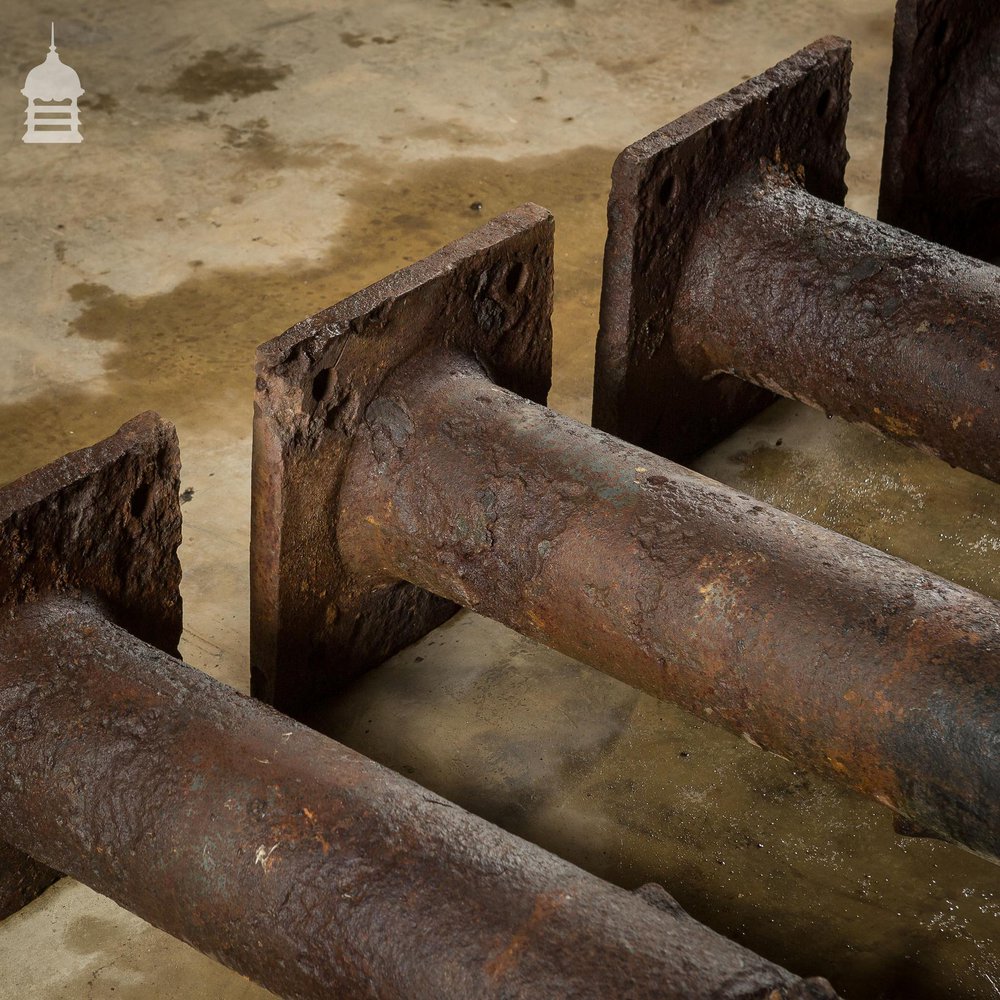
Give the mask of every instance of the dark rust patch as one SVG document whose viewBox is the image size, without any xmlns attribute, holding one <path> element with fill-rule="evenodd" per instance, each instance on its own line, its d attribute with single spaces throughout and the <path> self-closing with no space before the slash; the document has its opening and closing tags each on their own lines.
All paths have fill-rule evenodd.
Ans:
<svg viewBox="0 0 1000 1000">
<path fill-rule="evenodd" d="M 1000 275 L 995 268 L 815 198 L 785 173 L 768 168 L 737 182 L 689 242 L 671 318 L 673 351 L 686 376 L 713 381 L 733 375 L 884 434 L 994 481 L 1000 481 L 1000 344 L 996 336 L 1000 314 Z"/>
<path fill-rule="evenodd" d="M 540 402 L 548 392 L 551 366 L 552 220 L 546 211 L 530 204 L 499 217 L 481 230 L 295 326 L 258 350 L 254 434 L 252 542 L 252 683 L 255 694 L 285 709 L 306 705 L 322 692 L 333 690 L 438 625 L 456 610 L 455 605 L 403 583 L 373 587 L 347 573 L 338 558 L 332 534 L 340 482 L 354 434 L 384 375 L 416 352 L 461 347 L 475 354 L 499 381 Z M 393 448 L 407 436 L 406 413 L 385 413 L 390 432 L 386 447 Z"/>
<path fill-rule="evenodd" d="M 878 218 L 973 256 L 996 262 L 1000 257 L 1000 137 L 995 127 L 1000 108 L 1000 79 L 996 71 L 996 54 L 1000 45 L 1000 7 L 980 0 L 897 0 Z"/>
<path fill-rule="evenodd" d="M 0 602 L 0 611 L 50 592 L 69 592 L 98 598 L 114 618 L 140 638 L 175 655 L 181 631 L 180 565 L 176 554 L 182 538 L 178 495 L 180 464 L 176 435 L 172 426 L 150 412 L 133 419 L 107 440 L 71 454 L 0 489 Z"/>
</svg>

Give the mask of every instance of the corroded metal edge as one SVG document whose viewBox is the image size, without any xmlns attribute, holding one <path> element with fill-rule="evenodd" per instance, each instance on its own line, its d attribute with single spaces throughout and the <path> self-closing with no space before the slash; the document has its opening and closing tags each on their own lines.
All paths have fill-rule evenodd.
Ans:
<svg viewBox="0 0 1000 1000">
<path fill-rule="evenodd" d="M 181 542 L 181 518 L 178 492 L 180 461 L 174 426 L 147 412 L 126 423 L 116 434 L 93 446 L 79 450 L 0 488 L 0 612 L 50 592 L 78 593 L 98 600 L 113 619 L 138 637 L 175 656 L 182 626 L 178 548 Z M 27 904 L 58 878 L 59 874 L 0 842 L 0 919 Z"/>
<path fill-rule="evenodd" d="M 613 167 L 595 372 L 593 425 L 671 459 L 686 461 L 728 434 L 775 398 L 769 392 L 725 375 L 702 383 L 683 373 L 673 353 L 670 326 L 671 308 L 686 249 L 702 218 L 713 210 L 729 184 L 767 159 L 798 176 L 811 194 L 842 205 L 845 194 L 844 171 L 848 158 L 845 135 L 851 63 L 849 41 L 833 37 L 821 39 L 761 74 L 624 149 Z"/>
<path fill-rule="evenodd" d="M 1000 182 L 997 171 L 998 148 L 995 123 L 1000 105 L 1000 82 L 995 73 L 993 52 L 1000 37 L 1000 6 L 980 0 L 897 0 L 878 214 L 879 219 L 970 255 L 995 262 L 1000 255 Z"/>
<path fill-rule="evenodd" d="M 334 528 L 340 485 L 353 437 L 366 408 L 389 371 L 425 350 L 457 350 L 474 356 L 498 384 L 542 404 L 550 386 L 553 222 L 547 210 L 528 204 L 508 212 L 460 240 L 302 322 L 258 349 L 254 426 L 251 561 L 251 683 L 254 694 L 292 714 L 430 631 L 454 613 L 457 606 L 406 583 L 380 587 L 351 578 L 338 555 Z"/>
</svg>

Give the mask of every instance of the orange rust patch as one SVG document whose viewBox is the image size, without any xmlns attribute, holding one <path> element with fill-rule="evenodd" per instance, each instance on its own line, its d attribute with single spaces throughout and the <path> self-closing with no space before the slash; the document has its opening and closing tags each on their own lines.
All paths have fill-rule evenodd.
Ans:
<svg viewBox="0 0 1000 1000">
<path fill-rule="evenodd" d="M 911 424 L 904 419 L 885 413 L 878 407 L 873 407 L 873 423 L 892 435 L 903 438 L 918 436 Z"/>
<path fill-rule="evenodd" d="M 506 948 L 486 965 L 486 973 L 493 979 L 499 978 L 507 973 L 516 963 L 520 951 L 529 940 L 535 927 L 558 909 L 560 904 L 558 900 L 545 895 L 537 897 L 532 912 L 528 918 L 514 934 Z"/>
</svg>

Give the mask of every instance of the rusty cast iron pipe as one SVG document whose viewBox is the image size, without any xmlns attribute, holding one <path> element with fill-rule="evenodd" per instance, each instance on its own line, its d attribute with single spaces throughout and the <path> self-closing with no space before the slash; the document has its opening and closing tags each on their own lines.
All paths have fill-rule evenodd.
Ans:
<svg viewBox="0 0 1000 1000">
<path fill-rule="evenodd" d="M 849 420 L 869 424 L 898 439 L 993 480 L 1000 480 L 1000 270 L 814 197 L 782 172 L 765 170 L 732 185 L 716 212 L 707 217 L 692 239 L 675 300 L 672 324 L 675 352 L 687 374 L 700 379 L 732 375 Z"/>
<path fill-rule="evenodd" d="M 728 998 L 732 1000 L 835 998 L 826 980 L 802 980 L 689 919 L 663 890 L 649 886 L 636 895 L 617 888 L 491 825 L 362 756 L 209 678 L 112 624 L 94 607 L 70 597 L 51 597 L 6 609 L 0 621 L 0 818 L 4 837 L 25 852 L 77 878 L 158 926 L 287 998 L 428 998 Z"/>
<path fill-rule="evenodd" d="M 833 37 L 819 40 L 767 71 L 627 147 L 614 164 L 595 376 L 594 425 L 678 461 L 687 461 L 735 430 L 773 400 L 770 389 L 872 427 L 990 479 L 1000 480 L 1000 273 L 983 263 L 842 209 L 851 62 L 849 42 Z"/>
<path fill-rule="evenodd" d="M 789 759 L 830 775 L 887 805 L 921 827 L 991 858 L 1000 858 L 1000 779 L 996 736 L 1000 726 L 1000 605 L 883 553 L 769 506 L 522 398 L 490 381 L 464 354 L 429 353 L 398 368 L 367 407 L 352 446 L 335 521 L 341 560 L 374 588 L 401 579 L 460 603 L 662 699 L 666 698 Z"/>
</svg>

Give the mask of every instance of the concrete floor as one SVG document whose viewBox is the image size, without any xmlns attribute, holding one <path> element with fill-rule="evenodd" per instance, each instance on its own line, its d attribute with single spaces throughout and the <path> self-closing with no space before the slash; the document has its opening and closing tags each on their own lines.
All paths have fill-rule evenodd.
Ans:
<svg viewBox="0 0 1000 1000">
<path fill-rule="evenodd" d="M 108 433 L 137 411 L 153 407 L 178 424 L 185 463 L 184 654 L 190 663 L 239 688 L 247 686 L 249 457 L 253 348 L 297 320 L 462 234 L 487 217 L 529 198 L 551 208 L 558 219 L 554 408 L 587 419 L 610 164 L 622 146 L 826 33 L 855 40 L 849 206 L 874 214 L 892 23 L 891 0 L 443 0 L 321 4 L 313 0 L 182 2 L 156 6 L 101 0 L 45 5 L 7 0 L 0 50 L 2 317 L 0 321 L 0 483 Z M 624 885 L 660 880 L 694 915 L 800 973 L 826 974 L 848 998 L 994 997 L 1000 993 L 1000 870 L 948 845 L 896 838 L 886 812 L 681 713 L 467 613 L 372 673 L 318 717 L 331 734 L 555 852 Z M 698 463 L 701 471 L 1000 598 L 1000 488 L 793 404 L 781 402 Z M 267 994 L 68 878 L 0 927 L 0 998 L 246 999 Z M 84 86 L 81 146 L 22 145 L 22 78 L 45 54 L 50 16 L 64 60 L 78 70 Z"/>
</svg>

